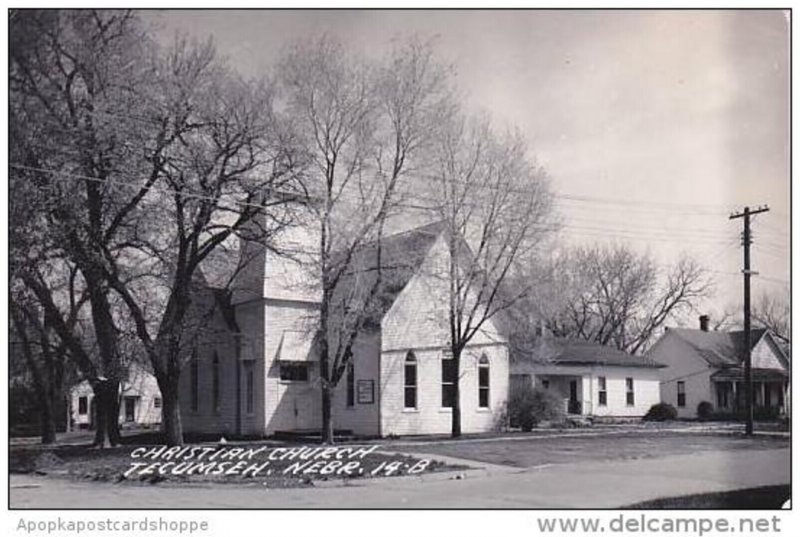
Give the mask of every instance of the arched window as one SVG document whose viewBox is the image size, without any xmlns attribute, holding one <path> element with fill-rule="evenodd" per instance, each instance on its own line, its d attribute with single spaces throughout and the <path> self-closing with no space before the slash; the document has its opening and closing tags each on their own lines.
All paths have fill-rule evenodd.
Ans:
<svg viewBox="0 0 800 537">
<path fill-rule="evenodd" d="M 404 408 L 411 409 L 417 409 L 417 361 L 413 351 L 409 351 L 406 356 L 404 364 Z"/>
<path fill-rule="evenodd" d="M 217 414 L 220 410 L 220 405 L 221 401 L 220 394 L 220 369 L 219 356 L 215 350 L 212 362 L 212 393 L 213 411 Z"/>
<path fill-rule="evenodd" d="M 489 408 L 490 396 L 490 371 L 489 360 L 485 354 L 480 357 L 478 364 L 478 396 L 479 408 Z"/>
<path fill-rule="evenodd" d="M 346 403 L 348 407 L 353 407 L 355 403 L 355 373 L 354 364 L 351 357 L 351 361 L 347 364 L 346 369 Z"/>
<path fill-rule="evenodd" d="M 196 351 L 193 351 L 190 366 L 190 383 L 191 405 L 191 410 L 194 412 L 198 412 L 199 408 L 199 366 Z"/>
</svg>

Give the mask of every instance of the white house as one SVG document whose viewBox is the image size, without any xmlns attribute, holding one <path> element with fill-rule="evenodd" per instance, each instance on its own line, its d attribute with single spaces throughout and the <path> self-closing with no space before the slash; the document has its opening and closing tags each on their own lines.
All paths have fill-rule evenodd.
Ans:
<svg viewBox="0 0 800 537">
<path fill-rule="evenodd" d="M 557 393 L 564 401 L 564 408 L 567 414 L 600 417 L 643 417 L 652 405 L 660 402 L 659 389 L 659 369 L 664 366 L 647 357 L 634 356 L 611 347 L 588 341 L 553 337 L 543 330 L 543 334 L 537 337 L 534 344 L 524 350 L 515 345 L 511 358 L 511 384 L 531 384 Z"/>
<path fill-rule="evenodd" d="M 320 372 L 315 338 L 320 301 L 314 273 L 314 236 L 299 225 L 283 234 L 282 245 L 296 254 L 292 257 L 278 256 L 257 243 L 244 242 L 240 249 L 241 259 L 228 302 L 220 305 L 215 326 L 229 328 L 229 335 L 198 347 L 197 357 L 181 377 L 181 418 L 186 431 L 260 436 L 283 432 L 319 431 L 321 424 Z M 356 339 L 352 364 L 334 393 L 334 428 L 358 434 L 378 436 L 450 432 L 451 422 L 450 398 L 455 372 L 448 354 L 447 281 L 441 277 L 449 256 L 441 224 L 435 223 L 385 237 L 381 243 L 381 301 L 371 320 Z M 509 379 L 507 343 L 490 321 L 463 352 L 460 375 L 462 430 L 466 433 L 492 430 L 507 398 Z M 353 292 L 356 280 L 372 277 L 377 266 L 377 248 L 369 244 L 358 252 L 357 273 L 344 276 L 337 293 Z"/>
<path fill-rule="evenodd" d="M 145 426 L 155 426 L 161 424 L 161 396 L 155 377 L 141 364 L 134 362 L 127 367 L 126 376 L 122 381 L 120 387 L 120 398 L 119 421 L 122 427 Z M 89 381 L 83 381 L 70 388 L 70 415 L 72 427 L 83 429 L 94 429 L 94 394 Z"/>
<path fill-rule="evenodd" d="M 722 413 L 735 413 L 744 407 L 744 331 L 710 331 L 708 327 L 708 316 L 700 316 L 700 329 L 669 328 L 649 350 L 646 356 L 668 366 L 661 371 L 661 399 L 676 407 L 680 417 L 690 418 L 696 417 L 698 405 L 704 401 L 711 403 L 714 411 Z M 754 383 L 754 402 L 756 413 L 787 414 L 789 410 L 789 394 L 790 388 L 789 359 L 767 329 L 753 329 L 751 333 L 752 378 Z"/>
</svg>

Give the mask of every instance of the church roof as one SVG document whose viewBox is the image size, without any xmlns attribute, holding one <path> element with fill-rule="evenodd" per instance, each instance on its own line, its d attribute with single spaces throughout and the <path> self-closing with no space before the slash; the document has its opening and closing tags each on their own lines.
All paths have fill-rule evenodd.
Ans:
<svg viewBox="0 0 800 537">
<path fill-rule="evenodd" d="M 368 317 L 373 328 L 377 327 L 383 317 L 411 279 L 418 271 L 434 243 L 444 229 L 444 222 L 438 221 L 403 232 L 383 237 L 380 242 L 376 241 L 366 244 L 354 252 L 347 269 L 336 286 L 332 303 L 333 308 L 358 307 L 371 309 Z M 368 296 L 376 284 L 380 272 L 381 280 L 373 300 L 368 300 Z M 346 254 L 341 252 L 333 256 L 334 261 Z"/>
</svg>

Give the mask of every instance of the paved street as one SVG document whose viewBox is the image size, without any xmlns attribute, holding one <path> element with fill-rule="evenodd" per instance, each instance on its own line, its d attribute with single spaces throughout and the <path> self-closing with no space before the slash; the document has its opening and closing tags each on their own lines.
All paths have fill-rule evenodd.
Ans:
<svg viewBox="0 0 800 537">
<path fill-rule="evenodd" d="M 493 465 L 461 474 L 433 474 L 418 478 L 395 478 L 358 482 L 352 485 L 305 489 L 282 489 L 274 490 L 227 486 L 213 488 L 152 486 L 123 486 L 104 483 L 73 482 L 43 477 L 11 475 L 10 503 L 12 508 L 40 507 L 61 508 L 119 507 L 134 508 L 364 508 L 439 508 L 454 507 L 479 508 L 613 508 L 655 498 L 789 483 L 790 449 L 782 448 L 733 451 L 711 451 L 635 460 L 587 461 L 539 466 L 524 469 Z"/>
</svg>

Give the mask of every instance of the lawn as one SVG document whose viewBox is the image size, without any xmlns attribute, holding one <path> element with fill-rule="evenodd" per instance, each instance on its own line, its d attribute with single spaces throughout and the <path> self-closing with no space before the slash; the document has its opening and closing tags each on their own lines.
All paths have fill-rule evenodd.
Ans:
<svg viewBox="0 0 800 537">
<path fill-rule="evenodd" d="M 666 498 L 642 502 L 624 507 L 624 509 L 780 509 L 791 496 L 791 485 L 777 485 L 731 491 Z"/>
<path fill-rule="evenodd" d="M 493 464 L 525 468 L 549 464 L 572 463 L 583 461 L 617 460 L 649 458 L 709 451 L 788 448 L 791 441 L 787 438 L 757 437 L 751 438 L 730 434 L 679 433 L 654 430 L 622 431 L 617 432 L 605 431 L 592 434 L 588 433 L 521 437 L 511 440 L 469 440 L 430 444 L 403 444 L 403 452 L 448 456 Z"/>
<path fill-rule="evenodd" d="M 203 444 L 186 445 L 185 450 L 170 455 L 166 447 L 157 452 L 160 447 L 153 445 L 145 446 L 127 445 L 105 449 L 94 449 L 86 445 L 38 446 L 14 446 L 10 451 L 9 464 L 11 473 L 32 473 L 57 477 L 131 484 L 165 484 L 218 483 L 261 486 L 271 488 L 305 487 L 328 481 L 358 479 L 370 477 L 392 477 L 462 469 L 464 466 L 450 465 L 423 457 L 393 453 L 374 445 L 355 446 L 345 445 L 336 447 L 263 444 L 253 443 L 231 445 Z"/>
</svg>

